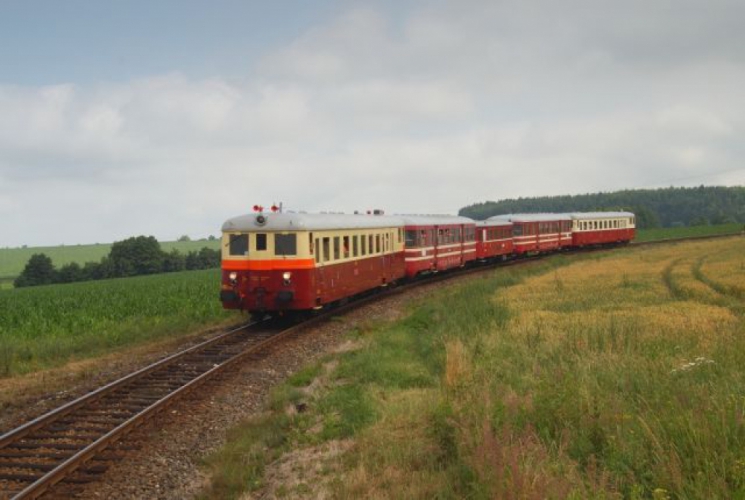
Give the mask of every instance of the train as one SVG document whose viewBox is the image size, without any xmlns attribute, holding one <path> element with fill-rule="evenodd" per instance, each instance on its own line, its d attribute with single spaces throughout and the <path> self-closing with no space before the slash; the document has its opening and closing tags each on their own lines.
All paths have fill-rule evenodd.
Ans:
<svg viewBox="0 0 745 500">
<path fill-rule="evenodd" d="M 222 254 L 220 299 L 224 308 L 244 311 L 256 318 L 309 314 L 379 288 L 466 266 L 580 248 L 628 244 L 635 236 L 635 215 L 630 212 L 587 212 L 497 215 L 481 222 L 463 216 L 435 215 L 386 215 L 380 210 L 350 214 L 284 212 L 273 206 L 270 212 L 257 205 L 254 212 L 231 218 L 222 225 Z"/>
</svg>

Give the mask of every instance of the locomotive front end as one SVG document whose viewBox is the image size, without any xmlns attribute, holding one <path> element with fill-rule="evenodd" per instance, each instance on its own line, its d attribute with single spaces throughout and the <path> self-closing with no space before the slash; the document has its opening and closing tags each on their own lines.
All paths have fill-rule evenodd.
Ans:
<svg viewBox="0 0 745 500">
<path fill-rule="evenodd" d="M 292 311 L 312 309 L 314 305 L 314 274 L 314 261 L 308 232 L 297 226 L 291 214 L 274 213 L 270 214 L 259 213 L 230 219 L 223 225 L 222 248 L 222 278 L 220 296 L 224 308 L 244 310 L 256 316 L 277 315 Z"/>
</svg>

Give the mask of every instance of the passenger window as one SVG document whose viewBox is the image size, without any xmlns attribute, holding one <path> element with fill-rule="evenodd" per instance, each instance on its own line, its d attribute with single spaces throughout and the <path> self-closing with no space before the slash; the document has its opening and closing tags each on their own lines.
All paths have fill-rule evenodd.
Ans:
<svg viewBox="0 0 745 500">
<path fill-rule="evenodd" d="M 309 250 L 312 256 L 314 254 L 314 250 L 313 245 L 314 244 L 313 233 L 309 233 Z"/>
<path fill-rule="evenodd" d="M 326 262 L 330 261 L 330 238 L 328 237 L 324 237 L 323 240 L 323 258 L 324 262 Z"/>
<path fill-rule="evenodd" d="M 343 245 L 343 258 L 349 258 L 350 250 L 350 245 L 349 236 L 344 236 L 342 241 Z"/>
<path fill-rule="evenodd" d="M 364 256 L 367 254 L 367 246 L 366 244 L 367 240 L 367 236 L 362 234 L 360 238 L 361 242 L 361 255 Z"/>
<path fill-rule="evenodd" d="M 405 234 L 406 234 L 405 242 L 405 246 L 409 248 L 412 248 L 417 246 L 416 238 L 417 236 L 417 232 L 413 230 L 407 230 Z"/>
<path fill-rule="evenodd" d="M 296 234 L 275 234 L 275 255 L 282 256 L 292 256 L 297 255 L 297 249 Z"/>
<path fill-rule="evenodd" d="M 340 237 L 336 236 L 338 237 L 334 237 L 334 241 L 333 244 L 334 246 L 333 251 L 334 251 L 333 255 L 334 260 L 339 260 L 340 258 Z"/>
<path fill-rule="evenodd" d="M 317 238 L 315 241 L 315 262 L 318 263 L 320 262 L 320 242 Z"/>
<path fill-rule="evenodd" d="M 354 235 L 352 238 L 353 248 L 353 257 L 358 257 L 359 253 L 358 252 L 358 235 Z"/>
<path fill-rule="evenodd" d="M 248 255 L 249 251 L 248 242 L 248 234 L 233 234 L 229 236 L 229 254 L 233 256 L 243 256 Z"/>
<path fill-rule="evenodd" d="M 257 233 L 256 236 L 256 250 L 259 251 L 265 251 L 267 248 L 267 234 L 263 233 Z"/>
<path fill-rule="evenodd" d="M 373 235 L 369 235 L 368 240 L 369 246 L 368 246 L 370 255 L 371 254 L 374 254 L 374 237 Z"/>
<path fill-rule="evenodd" d="M 381 237 L 378 233 L 378 235 L 376 235 L 376 253 L 381 253 Z"/>
</svg>

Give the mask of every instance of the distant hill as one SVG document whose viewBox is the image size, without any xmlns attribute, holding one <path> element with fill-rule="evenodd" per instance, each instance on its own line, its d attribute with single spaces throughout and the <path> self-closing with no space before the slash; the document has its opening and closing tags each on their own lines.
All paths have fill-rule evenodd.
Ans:
<svg viewBox="0 0 745 500">
<path fill-rule="evenodd" d="M 462 208 L 458 214 L 481 221 L 493 215 L 512 213 L 629 210 L 637 214 L 638 227 L 643 228 L 667 227 L 730 223 L 745 223 L 745 187 L 709 187 L 701 186 L 690 188 L 673 188 L 632 190 L 604 193 L 511 199 L 478 203 Z"/>
<path fill-rule="evenodd" d="M 47 247 L 0 248 L 0 281 L 10 279 L 19 275 L 23 270 L 30 257 L 34 254 L 43 253 L 50 257 L 56 267 L 75 262 L 81 265 L 87 262 L 97 262 L 110 253 L 111 244 L 91 244 L 89 245 L 70 245 Z M 197 251 L 204 247 L 212 249 L 220 249 L 219 240 L 200 240 L 193 241 L 161 242 L 161 248 L 166 252 L 170 252 L 173 248 L 184 254 L 192 251 Z"/>
</svg>

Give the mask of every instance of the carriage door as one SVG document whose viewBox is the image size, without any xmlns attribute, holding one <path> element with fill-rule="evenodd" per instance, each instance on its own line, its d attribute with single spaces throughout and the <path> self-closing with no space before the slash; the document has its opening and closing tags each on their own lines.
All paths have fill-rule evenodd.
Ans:
<svg viewBox="0 0 745 500">
<path fill-rule="evenodd" d="M 326 279 L 326 265 L 330 258 L 330 237 L 323 237 L 315 239 L 315 247 L 317 270 L 316 292 L 315 293 L 317 300 L 320 298 L 322 302 L 326 301 L 324 297 L 328 294 Z"/>
<path fill-rule="evenodd" d="M 465 240 L 466 242 L 465 226 L 460 224 L 459 229 L 459 237 L 460 243 L 459 247 L 460 251 L 460 261 L 459 263 L 462 267 L 465 263 Z"/>
</svg>

